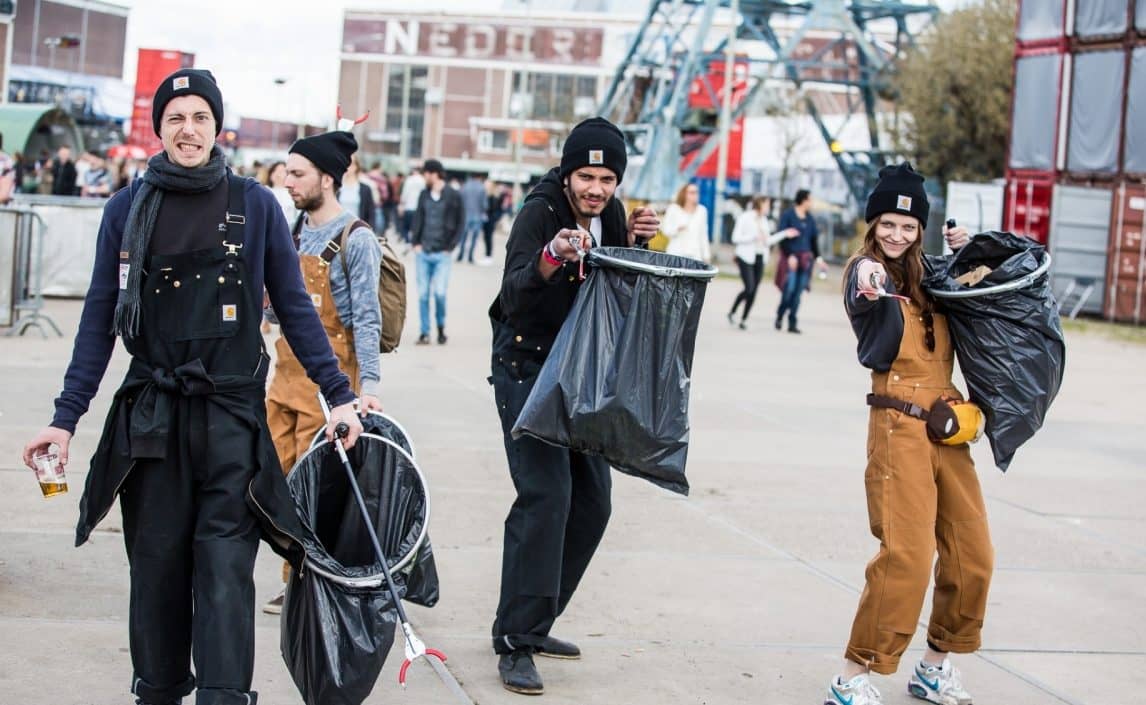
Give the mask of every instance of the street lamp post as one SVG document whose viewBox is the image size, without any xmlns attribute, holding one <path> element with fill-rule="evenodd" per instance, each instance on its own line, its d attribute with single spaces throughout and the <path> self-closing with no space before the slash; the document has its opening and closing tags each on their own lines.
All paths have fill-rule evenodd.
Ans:
<svg viewBox="0 0 1146 705">
<path fill-rule="evenodd" d="M 55 54 L 57 48 L 64 48 L 69 49 L 79 47 L 82 39 L 77 35 L 73 34 L 65 34 L 63 35 L 46 37 L 43 42 L 49 49 L 49 69 L 55 69 Z M 70 92 L 70 70 L 64 69 L 66 79 L 63 99 L 67 101 L 69 112 L 71 107 Z"/>
<path fill-rule="evenodd" d="M 524 195 L 524 184 L 520 183 L 524 147 L 523 143 L 527 113 L 527 105 L 532 105 L 531 95 L 527 101 L 531 73 L 528 61 L 522 63 L 523 69 L 520 73 L 521 79 L 518 104 L 518 126 L 517 133 L 514 143 L 514 187 L 515 193 L 519 188 L 522 198 Z M 528 33 L 526 35 L 526 48 L 532 48 L 532 0 L 523 0 L 525 4 L 525 16 Z M 520 202 L 520 198 L 515 196 L 515 201 Z"/>
<path fill-rule="evenodd" d="M 283 77 L 278 77 L 273 79 L 274 84 L 278 86 L 277 97 L 278 108 L 275 119 L 272 123 L 272 149 L 277 151 L 279 147 L 279 125 L 283 104 L 283 92 L 287 79 Z"/>
</svg>

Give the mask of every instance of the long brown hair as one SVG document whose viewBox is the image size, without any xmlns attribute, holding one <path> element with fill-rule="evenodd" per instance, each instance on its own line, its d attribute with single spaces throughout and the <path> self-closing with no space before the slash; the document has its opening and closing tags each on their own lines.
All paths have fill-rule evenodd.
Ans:
<svg viewBox="0 0 1146 705">
<path fill-rule="evenodd" d="M 928 333 L 927 338 L 928 349 L 934 350 L 933 324 L 934 302 L 926 293 L 922 285 L 924 274 L 922 255 L 923 231 L 924 224 L 921 222 L 918 237 L 898 259 L 891 259 L 886 256 L 879 244 L 876 234 L 877 226 L 881 216 L 877 215 L 868 225 L 861 247 L 849 260 L 845 268 L 845 282 L 860 258 L 869 258 L 882 264 L 895 286 L 897 292 L 911 299 L 922 311 L 923 322 Z"/>
</svg>

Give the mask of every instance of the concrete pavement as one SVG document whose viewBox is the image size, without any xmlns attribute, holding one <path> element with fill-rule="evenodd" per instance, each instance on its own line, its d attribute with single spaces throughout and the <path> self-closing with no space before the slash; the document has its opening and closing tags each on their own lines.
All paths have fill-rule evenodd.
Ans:
<svg viewBox="0 0 1146 705">
<path fill-rule="evenodd" d="M 723 316 L 739 287 L 737 280 L 720 278 L 710 285 L 694 365 L 688 499 L 615 472 L 613 519 L 597 557 L 555 634 L 581 644 L 582 661 L 537 660 L 547 688 L 543 704 L 818 704 L 840 661 L 867 561 L 877 548 L 867 529 L 863 482 L 868 376 L 855 360 L 854 340 L 839 303 L 838 278 L 815 282 L 801 318 L 801 337 L 770 328 L 778 292 L 766 283 L 747 332 L 731 328 Z M 956 659 L 978 703 L 1127 705 L 1141 700 L 1134 676 L 1146 670 L 1146 517 L 1146 434 L 1139 401 L 1146 397 L 1146 348 L 1089 334 L 1071 334 L 1065 384 L 1042 433 L 1020 451 L 1006 476 L 994 468 L 985 442 L 975 448 L 998 555 L 981 652 Z M 37 332 L 0 341 L 0 704 L 104 705 L 130 703 L 126 618 L 128 575 L 115 509 L 87 546 L 71 548 L 85 468 L 126 361 L 120 349 L 73 443 L 68 495 L 45 501 L 18 456 L 23 443 L 48 420 L 70 353 L 81 302 L 50 301 L 46 310 L 65 331 L 66 339 L 42 339 Z M 489 326 L 484 312 L 499 284 L 499 267 L 455 265 L 450 288 L 449 345 L 416 348 L 417 310 L 410 257 L 411 307 L 402 350 L 383 359 L 383 404 L 412 434 L 435 502 L 431 530 L 442 582 L 442 600 L 435 609 L 409 608 L 423 641 L 448 653 L 450 668 L 476 703 L 491 705 L 528 700 L 501 689 L 488 639 L 498 584 L 502 522 L 513 498 L 488 376 Z M 259 613 L 255 688 L 266 705 L 301 702 L 278 652 L 278 619 Z M 396 687 L 401 638 L 368 703 L 452 703 L 428 666 L 413 668 L 407 692 Z M 265 548 L 260 551 L 256 579 L 261 600 L 277 590 L 279 561 Z M 873 678 L 888 704 L 907 705 L 905 668 L 897 676 Z M 917 658 L 924 643 L 921 629 L 906 659 Z"/>
</svg>

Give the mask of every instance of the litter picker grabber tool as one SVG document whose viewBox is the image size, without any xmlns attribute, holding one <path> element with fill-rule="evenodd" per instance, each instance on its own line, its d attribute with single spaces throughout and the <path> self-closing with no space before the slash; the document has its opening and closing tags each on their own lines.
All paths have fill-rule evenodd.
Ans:
<svg viewBox="0 0 1146 705">
<path fill-rule="evenodd" d="M 370 540 L 398 615 L 405 642 L 405 659 L 399 670 L 399 683 L 405 689 L 407 670 L 417 658 L 424 658 L 441 680 L 462 703 L 473 705 L 472 701 L 444 665 L 447 657 L 442 652 L 425 646 L 410 624 L 391 574 L 391 570 L 371 520 L 369 511 L 342 441 L 350 429 L 345 423 L 339 423 L 335 429 L 334 445 L 347 476 L 350 488 L 364 520 Z M 326 421 L 330 421 L 330 407 L 320 392 L 318 398 Z"/>
</svg>

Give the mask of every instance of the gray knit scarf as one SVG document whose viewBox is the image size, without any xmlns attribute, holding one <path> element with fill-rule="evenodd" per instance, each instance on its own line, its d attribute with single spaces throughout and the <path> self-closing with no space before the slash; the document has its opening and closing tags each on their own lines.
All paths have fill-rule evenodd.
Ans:
<svg viewBox="0 0 1146 705">
<path fill-rule="evenodd" d="M 112 334 L 133 337 L 139 335 L 143 268 L 165 191 L 203 193 L 210 191 L 227 175 L 225 157 L 220 147 L 214 146 L 207 164 L 199 167 L 187 168 L 170 161 L 165 151 L 150 157 L 140 186 L 134 196 L 126 222 L 121 245 L 121 266 L 128 264 L 126 285 L 120 288 L 115 309 Z"/>
</svg>

